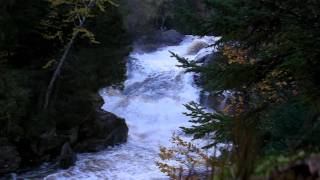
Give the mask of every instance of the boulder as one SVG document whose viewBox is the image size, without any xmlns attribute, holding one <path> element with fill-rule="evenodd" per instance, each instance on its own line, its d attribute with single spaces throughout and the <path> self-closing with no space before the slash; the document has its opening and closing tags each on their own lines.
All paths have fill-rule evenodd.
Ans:
<svg viewBox="0 0 320 180">
<path fill-rule="evenodd" d="M 64 168 L 62 169 L 66 169 L 75 164 L 77 157 L 76 159 L 76 155 L 72 149 L 69 143 L 67 142 L 62 146 L 60 156 L 58 157 L 58 161 L 59 167 Z"/>
<path fill-rule="evenodd" d="M 210 45 L 205 42 L 200 40 L 195 40 L 190 46 L 187 51 L 187 54 L 190 55 L 196 54 L 202 49 Z"/>
<path fill-rule="evenodd" d="M 18 169 L 20 165 L 21 159 L 20 155 L 15 146 L 10 145 L 5 139 L 0 139 L 0 175 L 16 171 Z"/>
<path fill-rule="evenodd" d="M 125 120 L 109 112 L 99 110 L 96 115 L 96 119 L 88 120 L 84 123 L 83 123 L 79 129 L 79 140 L 75 147 L 76 151 L 81 152 L 95 152 L 103 149 L 109 146 L 113 146 L 127 141 L 128 133 L 128 128 L 125 122 Z"/>
</svg>

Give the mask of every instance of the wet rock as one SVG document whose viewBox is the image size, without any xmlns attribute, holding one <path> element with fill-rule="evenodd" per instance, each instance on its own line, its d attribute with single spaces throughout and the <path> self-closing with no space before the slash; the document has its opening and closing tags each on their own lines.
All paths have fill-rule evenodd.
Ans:
<svg viewBox="0 0 320 180">
<path fill-rule="evenodd" d="M 103 149 L 109 146 L 113 146 L 127 141 L 128 133 L 128 128 L 126 124 L 124 119 L 120 118 L 113 114 L 105 111 L 99 110 L 96 115 L 96 119 L 86 121 L 79 129 L 79 142 L 75 148 L 78 152 L 95 152 Z"/>
<path fill-rule="evenodd" d="M 197 57 L 195 61 L 198 63 L 202 63 L 203 67 L 204 66 L 212 64 L 217 57 L 217 53 L 215 52 L 208 54 L 204 56 L 198 58 Z"/>
<path fill-rule="evenodd" d="M 6 139 L 0 138 L 0 175 L 12 172 L 18 169 L 20 165 L 21 159 L 21 158 L 18 151 L 17 151 L 16 147 L 9 144 Z"/>
<path fill-rule="evenodd" d="M 158 49 L 159 48 L 166 46 L 177 45 L 183 40 L 184 37 L 185 36 L 175 30 L 169 30 L 167 31 L 155 31 L 151 33 L 149 33 L 137 39 L 134 44 L 135 48 L 137 51 L 146 52 L 152 52 Z"/>
<path fill-rule="evenodd" d="M 188 55 L 191 55 L 196 54 L 202 49 L 210 45 L 206 43 L 206 42 L 198 40 L 195 40 L 188 49 L 187 52 Z"/>
<path fill-rule="evenodd" d="M 206 66 L 210 64 L 215 60 L 217 56 L 216 52 L 212 52 L 212 53 L 205 55 L 200 55 L 202 54 L 198 55 L 201 57 L 196 57 L 195 60 L 195 62 L 200 64 L 200 66 Z M 200 73 L 196 73 L 195 75 L 194 73 L 194 78 L 195 84 L 199 86 L 203 86 L 205 82 Z"/>
<path fill-rule="evenodd" d="M 219 111 L 223 109 L 223 104 L 226 103 L 226 97 L 222 94 L 218 94 L 214 92 L 201 92 L 200 97 L 200 102 L 202 106 L 210 108 L 210 109 L 219 110 Z M 199 62 L 202 67 L 207 66 L 211 64 L 215 61 L 217 57 L 217 53 L 216 52 L 212 52 L 212 53 L 205 55 L 195 59 L 195 60 L 198 64 Z M 198 73 L 194 75 L 194 80 L 196 85 L 200 86 L 204 86 L 205 84 L 204 79 L 203 79 L 201 74 Z"/>
<path fill-rule="evenodd" d="M 74 165 L 76 161 L 76 155 L 72 149 L 69 143 L 68 142 L 66 143 L 62 146 L 60 155 L 58 159 L 58 163 L 61 168 L 66 169 Z"/>
<path fill-rule="evenodd" d="M 195 84 L 199 86 L 203 86 L 204 84 L 204 82 L 202 76 L 198 73 L 196 74 L 194 74 L 193 77 Z"/>
</svg>

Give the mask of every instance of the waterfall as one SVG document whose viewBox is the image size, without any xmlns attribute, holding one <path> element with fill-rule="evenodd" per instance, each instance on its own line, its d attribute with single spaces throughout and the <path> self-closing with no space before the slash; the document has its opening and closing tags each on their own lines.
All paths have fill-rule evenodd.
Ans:
<svg viewBox="0 0 320 180">
<path fill-rule="evenodd" d="M 58 170 L 50 173 L 43 179 L 91 179 L 130 180 L 169 179 L 166 175 L 160 172 L 154 163 L 158 158 L 159 146 L 169 146 L 171 137 L 173 133 L 183 135 L 179 127 L 184 126 L 189 126 L 188 118 L 181 113 L 187 111 L 183 105 L 191 101 L 199 102 L 200 93 L 201 89 L 195 85 L 192 73 L 184 73 L 184 69 L 176 66 L 179 64 L 175 58 L 171 57 L 170 51 L 191 60 L 212 52 L 213 48 L 211 47 L 201 49 L 198 53 L 192 55 L 188 55 L 187 50 L 193 42 L 200 40 L 208 44 L 212 44 L 216 39 L 212 37 L 208 37 L 186 36 L 182 42 L 176 46 L 169 46 L 161 48 L 153 52 L 146 53 L 135 51 L 131 53 L 127 66 L 127 79 L 124 84 L 124 89 L 118 89 L 114 87 L 108 87 L 102 90 L 101 94 L 104 99 L 105 103 L 102 108 L 126 119 L 129 129 L 129 138 L 127 143 L 116 147 L 109 148 L 101 152 L 95 153 L 78 154 L 78 160 L 75 166 L 65 170 Z"/>
</svg>

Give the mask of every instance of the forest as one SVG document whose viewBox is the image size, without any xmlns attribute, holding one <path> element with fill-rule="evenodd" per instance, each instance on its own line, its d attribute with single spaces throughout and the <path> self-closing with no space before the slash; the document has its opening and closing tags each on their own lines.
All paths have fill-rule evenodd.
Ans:
<svg viewBox="0 0 320 180">
<path fill-rule="evenodd" d="M 154 179 L 143 175 L 158 170 L 168 179 L 194 180 L 199 179 L 217 180 L 230 179 L 313 180 L 320 179 L 320 1 L 316 0 L 103 0 L 8 0 L 0 2 L 0 179 L 14 179 L 12 174 L 18 175 L 35 170 L 44 163 L 51 163 L 56 171 L 73 169 L 82 161 L 82 153 L 96 153 L 115 146 L 120 148 L 135 142 L 136 122 L 129 119 L 144 118 L 140 113 L 131 115 L 131 111 L 159 111 L 169 122 L 183 114 L 190 126 L 179 125 L 175 128 L 181 133 L 171 135 L 172 131 L 165 131 L 172 139 L 169 147 L 165 144 L 157 147 L 155 168 L 137 168 L 139 176 L 119 176 L 73 177 L 79 179 Z M 163 96 L 190 92 L 178 85 L 182 78 L 193 77 L 193 85 L 199 87 L 200 102 L 196 98 L 186 102 L 177 100 L 184 109 L 178 116 L 170 116 L 177 104 L 170 109 L 170 103 L 151 106 L 152 110 L 144 107 L 152 102 L 159 102 Z M 183 73 L 171 79 L 166 76 L 167 71 L 162 71 L 156 76 L 154 72 L 171 64 L 163 61 L 163 66 L 137 69 L 145 64 L 132 65 L 146 54 L 159 59 L 164 58 L 159 53 L 163 50 L 179 63 L 170 71 L 180 68 Z M 114 101 L 113 97 L 120 90 L 122 94 L 116 98 L 127 98 L 121 103 L 131 107 L 130 103 L 145 93 L 139 109 L 115 107 L 113 111 L 101 107 Z M 179 52 L 180 48 L 164 49 L 168 47 L 181 47 L 189 41 L 198 45 L 186 55 Z M 146 78 L 129 86 L 132 79 L 142 76 L 131 73 L 136 71 L 142 74 L 151 71 Z M 104 98 L 102 88 L 113 87 L 112 95 Z M 157 97 L 149 102 L 150 95 L 145 92 L 151 89 Z M 150 126 L 158 126 L 157 120 L 149 119 Z M 194 143 L 203 140 L 210 142 L 203 146 Z M 121 157 L 118 163 L 134 163 Z M 138 134 L 138 137 L 158 135 L 154 132 L 150 134 Z M 171 93 L 172 80 L 178 91 Z M 147 153 L 137 150 L 142 160 Z M 136 141 L 148 146 L 143 137 Z M 215 41 L 204 42 L 210 37 L 216 37 Z M 204 50 L 208 50 L 203 58 L 198 58 Z M 140 86 L 152 88 L 140 92 Z M 110 168 L 108 164 L 100 170 L 91 170 L 95 172 Z M 44 180 L 48 173 L 37 177 Z M 149 115 L 145 118 L 157 118 L 157 113 L 153 116 Z M 167 81 L 158 81 L 163 75 Z M 163 85 L 166 92 L 159 93 Z M 72 179 L 73 175 L 63 177 Z M 153 152 L 152 148 L 145 152 Z"/>
</svg>

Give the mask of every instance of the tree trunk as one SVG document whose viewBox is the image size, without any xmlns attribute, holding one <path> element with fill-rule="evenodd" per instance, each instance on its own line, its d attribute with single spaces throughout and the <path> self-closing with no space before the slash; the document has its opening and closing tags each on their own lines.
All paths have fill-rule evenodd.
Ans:
<svg viewBox="0 0 320 180">
<path fill-rule="evenodd" d="M 76 32 L 75 32 L 73 36 L 70 40 L 65 48 L 65 49 L 62 56 L 59 61 L 59 63 L 56 69 L 55 70 L 53 75 L 48 86 L 45 96 L 44 102 L 43 109 L 47 109 L 49 105 L 51 96 L 54 89 L 54 87 L 55 83 L 61 72 L 61 70 L 70 51 L 73 45 L 75 40 L 77 37 L 79 33 L 78 31 Z M 79 18 L 79 26 L 80 28 L 83 27 L 86 20 L 86 17 L 81 18 L 83 19 Z M 88 3 L 87 8 L 89 8 L 93 7 L 94 3 L 94 0 L 92 0 Z"/>
<path fill-rule="evenodd" d="M 62 56 L 56 69 L 51 79 L 49 84 L 45 95 L 45 99 L 43 108 L 46 109 L 48 107 L 51 96 L 52 93 L 54 88 L 55 82 L 60 74 L 62 67 L 63 66 L 66 59 L 73 44 L 78 34 L 78 31 L 72 38 L 67 45 Z"/>
</svg>

